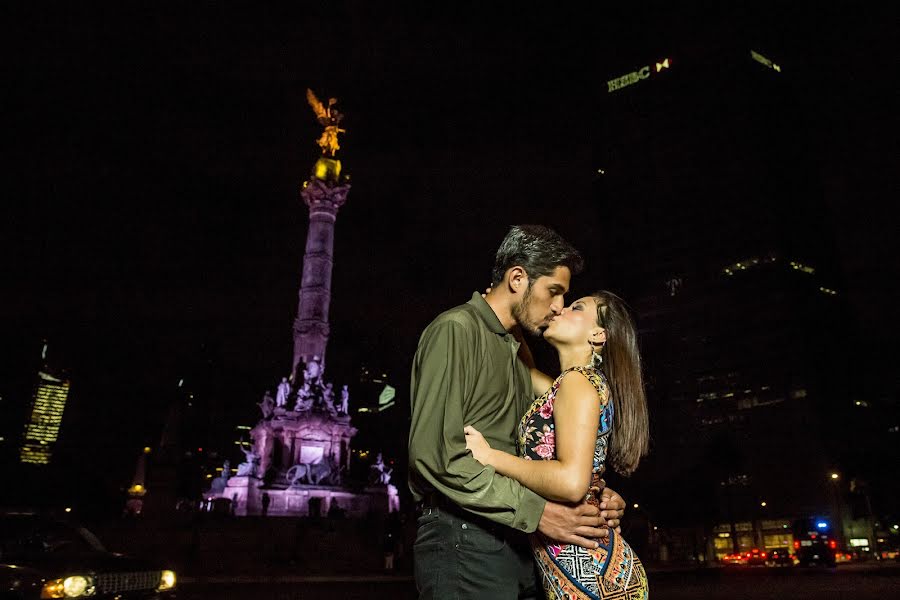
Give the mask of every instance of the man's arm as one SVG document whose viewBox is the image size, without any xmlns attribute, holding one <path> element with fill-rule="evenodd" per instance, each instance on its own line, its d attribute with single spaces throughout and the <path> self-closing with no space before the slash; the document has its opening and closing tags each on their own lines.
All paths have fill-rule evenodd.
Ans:
<svg viewBox="0 0 900 600">
<path fill-rule="evenodd" d="M 433 324 L 423 333 L 414 361 L 411 393 L 412 419 L 410 430 L 409 456 L 412 476 L 467 510 L 496 522 L 527 532 L 534 531 L 538 526 L 546 501 L 514 480 L 497 474 L 494 469 L 478 463 L 467 450 L 464 433 L 463 404 L 472 388 L 467 378 L 477 367 L 472 332 L 462 323 L 449 320 Z"/>
</svg>

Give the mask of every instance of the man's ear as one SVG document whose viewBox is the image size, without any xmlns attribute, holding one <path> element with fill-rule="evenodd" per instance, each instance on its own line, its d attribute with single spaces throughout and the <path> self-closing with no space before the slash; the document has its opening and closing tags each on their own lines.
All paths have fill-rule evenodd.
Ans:
<svg viewBox="0 0 900 600">
<path fill-rule="evenodd" d="M 515 294 L 526 291 L 528 284 L 528 275 L 522 266 L 514 266 L 507 270 L 505 281 L 510 293 Z"/>
</svg>

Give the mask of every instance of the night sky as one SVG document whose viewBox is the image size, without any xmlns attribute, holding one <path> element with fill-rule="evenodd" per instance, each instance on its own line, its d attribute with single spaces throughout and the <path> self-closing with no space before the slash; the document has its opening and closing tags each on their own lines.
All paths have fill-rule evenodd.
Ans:
<svg viewBox="0 0 900 600">
<path fill-rule="evenodd" d="M 298 192 L 318 154 L 319 127 L 304 97 L 308 86 L 323 100 L 334 95 L 346 116 L 341 158 L 354 186 L 337 220 L 328 377 L 351 384 L 361 363 L 385 370 L 403 391 L 418 334 L 432 317 L 488 283 L 494 249 L 510 224 L 527 222 L 550 224 L 583 249 L 590 263 L 584 281 L 603 277 L 603 263 L 590 242 L 602 227 L 590 193 L 595 176 L 596 114 L 607 81 L 688 42 L 717 41 L 741 31 L 815 82 L 807 96 L 818 121 L 822 171 L 839 174 L 841 193 L 833 194 L 825 207 L 839 225 L 837 246 L 856 321 L 874 346 L 892 339 L 896 328 L 897 233 L 886 202 L 896 200 L 896 136 L 889 92 L 895 85 L 895 44 L 887 42 L 891 14 L 839 7 L 771 8 L 757 2 L 719 14 L 697 9 L 590 15 L 561 10 L 528 14 L 524 4 L 511 4 L 508 13 L 489 17 L 465 3 L 400 11 L 368 2 L 310 3 L 303 9 L 223 13 L 212 5 L 175 11 L 7 8 L 4 29 L 5 202 L 2 223 L 2 330 L 4 402 L 30 385 L 42 338 L 50 340 L 50 364 L 70 369 L 73 385 L 64 438 L 98 466 L 121 469 L 145 443 L 154 445 L 178 379 L 203 367 L 216 379 L 220 397 L 204 399 L 234 418 L 255 416 L 255 401 L 290 368 L 294 319 L 308 218 Z"/>
</svg>

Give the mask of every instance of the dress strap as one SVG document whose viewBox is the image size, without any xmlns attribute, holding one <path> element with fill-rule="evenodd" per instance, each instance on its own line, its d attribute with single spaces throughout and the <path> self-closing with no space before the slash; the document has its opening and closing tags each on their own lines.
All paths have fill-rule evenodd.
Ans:
<svg viewBox="0 0 900 600">
<path fill-rule="evenodd" d="M 608 386 L 605 375 L 601 371 L 589 366 L 576 366 L 568 369 L 561 374 L 557 380 L 556 385 L 558 386 L 564 375 L 572 371 L 578 372 L 585 376 L 595 389 L 605 403 L 608 392 Z"/>
</svg>

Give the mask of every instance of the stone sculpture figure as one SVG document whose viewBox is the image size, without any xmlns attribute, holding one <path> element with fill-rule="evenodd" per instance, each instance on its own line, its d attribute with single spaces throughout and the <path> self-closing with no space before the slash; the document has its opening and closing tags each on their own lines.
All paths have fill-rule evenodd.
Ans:
<svg viewBox="0 0 900 600">
<path fill-rule="evenodd" d="M 276 401 L 276 407 L 284 407 L 287 403 L 287 401 L 291 391 L 291 387 L 286 377 L 283 377 L 281 381 L 277 386 Z"/>
<path fill-rule="evenodd" d="M 321 385 L 322 367 L 318 357 L 315 356 L 306 364 L 303 373 L 304 379 L 304 383 L 308 383 L 312 386 Z"/>
<path fill-rule="evenodd" d="M 382 453 L 378 453 L 376 460 L 370 467 L 370 474 L 369 481 L 370 485 L 389 485 L 393 468 L 388 468 L 383 461 Z"/>
<path fill-rule="evenodd" d="M 333 158 L 340 147 L 338 140 L 338 134 L 346 131 L 338 126 L 343 119 L 343 114 L 338 111 L 335 106 L 338 102 L 336 98 L 329 98 L 326 107 L 315 95 L 311 89 L 307 89 L 307 100 L 316 115 L 318 122 L 325 128 L 317 142 L 322 150 L 322 154 Z"/>
<path fill-rule="evenodd" d="M 260 408 L 262 413 L 263 419 L 268 420 L 273 416 L 276 403 L 272 397 L 270 391 L 267 390 L 264 395 L 263 399 L 258 405 Z"/>
<path fill-rule="evenodd" d="M 328 479 L 332 473 L 332 466 L 329 461 L 322 460 L 318 463 L 307 465 L 307 474 L 306 478 L 307 482 L 313 485 L 317 485 Z"/>
<path fill-rule="evenodd" d="M 332 417 L 337 416 L 337 409 L 334 400 L 334 396 L 333 383 L 327 383 L 322 391 L 322 400 L 325 408 Z"/>
<path fill-rule="evenodd" d="M 344 384 L 341 393 L 341 397 L 340 414 L 349 414 L 349 395 L 348 384 Z"/>
<path fill-rule="evenodd" d="M 305 381 L 302 386 L 298 390 L 296 396 L 297 398 L 294 410 L 298 412 L 312 409 L 313 402 L 314 400 L 312 387 L 308 381 Z"/>
<path fill-rule="evenodd" d="M 220 493 L 227 487 L 227 482 L 231 475 L 230 462 L 227 458 L 223 464 L 221 475 L 212 480 L 209 492 Z"/>
<path fill-rule="evenodd" d="M 239 463 L 236 476 L 243 476 L 252 477 L 256 476 L 257 467 L 259 466 L 260 456 L 254 452 L 252 448 L 246 450 L 243 445 L 238 446 L 245 456 L 245 462 Z"/>
<path fill-rule="evenodd" d="M 303 483 L 307 477 L 309 468 L 307 464 L 296 464 L 287 471 L 285 478 L 289 485 L 289 487 L 295 487 Z"/>
</svg>

